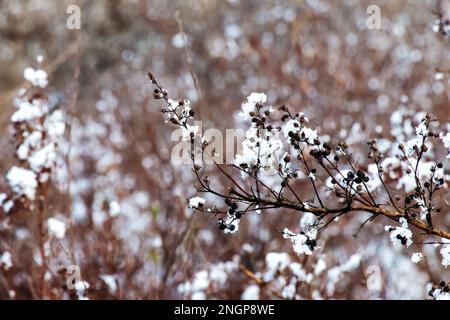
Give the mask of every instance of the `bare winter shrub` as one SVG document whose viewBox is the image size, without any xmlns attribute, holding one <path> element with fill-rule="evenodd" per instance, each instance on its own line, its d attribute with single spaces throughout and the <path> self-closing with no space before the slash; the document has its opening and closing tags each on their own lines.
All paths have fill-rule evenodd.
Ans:
<svg viewBox="0 0 450 320">
<path fill-rule="evenodd" d="M 450 157 L 449 141 L 450 133 L 440 131 L 437 121 L 428 114 L 420 113 L 414 115 L 415 130 L 398 132 L 406 138 L 395 143 L 384 138 L 380 147 L 375 138 L 367 141 L 368 159 L 355 158 L 355 152 L 345 140 L 335 141 L 329 136 L 320 136 L 316 129 L 309 127 L 309 119 L 302 113 L 292 113 L 285 104 L 278 108 L 278 112 L 266 105 L 267 97 L 262 93 L 252 93 L 242 105 L 240 115 L 250 126 L 242 143 L 242 153 L 226 166 L 240 174 L 239 178 L 214 161 L 218 173 L 224 175 L 229 182 L 226 188 L 200 173 L 201 167 L 195 160 L 195 155 L 200 148 L 201 158 L 216 158 L 214 148 L 211 155 L 206 150 L 211 141 L 198 135 L 198 128 L 193 122 L 195 113 L 187 100 L 176 101 L 169 98 L 167 90 L 160 85 L 154 75 L 149 72 L 148 76 L 154 87 L 154 98 L 164 100 L 167 106 L 161 110 L 169 122 L 183 129 L 183 140 L 190 140 L 190 155 L 193 171 L 197 179 L 196 188 L 198 193 L 223 199 L 225 207 L 212 200 L 211 206 L 204 197 L 196 196 L 189 200 L 189 206 L 197 211 L 216 217 L 218 228 L 226 234 L 238 232 L 241 220 L 251 213 L 261 214 L 284 208 L 304 213 L 306 221 L 302 230 L 292 231 L 286 227 L 279 234 L 291 241 L 295 252 L 299 255 L 311 255 L 320 248 L 319 232 L 353 212 L 369 214 L 354 234 L 355 239 L 367 223 L 378 222 L 383 216 L 398 223 L 384 227 L 394 245 L 409 247 L 414 243 L 421 245 L 441 245 L 442 265 L 446 268 L 450 263 L 450 233 L 437 224 L 436 220 L 442 220 L 441 209 L 434 200 L 443 191 L 448 188 L 443 163 L 433 160 L 439 153 Z M 297 287 L 298 274 L 285 288 L 282 295 L 294 299 Z M 299 179 L 309 180 L 313 193 L 294 186 Z M 412 253 L 411 262 L 418 263 L 424 258 L 421 252 Z M 444 286 L 446 291 L 434 291 L 433 297 L 448 296 L 448 286 Z M 397 124 L 402 124 L 404 115 L 400 110 L 395 116 L 400 118 Z M 268 261 L 278 267 L 290 264 L 282 261 L 274 262 Z M 415 236 L 410 225 L 422 233 Z M 195 276 L 207 278 L 206 273 Z"/>
<path fill-rule="evenodd" d="M 65 1 L 6 1 L 0 11 L 0 150 L 0 299 L 202 299 L 206 298 L 243 299 L 448 299 L 449 262 L 449 165 L 450 132 L 448 40 L 448 1 L 423 0 L 387 1 L 164 1 L 156 0 L 79 2 L 82 29 L 68 29 Z M 380 28 L 367 28 L 368 6 L 380 6 Z M 158 79 L 150 90 L 145 70 L 152 70 Z"/>
</svg>

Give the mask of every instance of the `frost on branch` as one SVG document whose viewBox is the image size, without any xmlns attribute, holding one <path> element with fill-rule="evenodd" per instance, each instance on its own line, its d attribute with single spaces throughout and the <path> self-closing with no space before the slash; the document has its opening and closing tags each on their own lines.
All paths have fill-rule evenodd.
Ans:
<svg viewBox="0 0 450 320">
<path fill-rule="evenodd" d="M 371 223 L 385 223 L 380 220 L 389 220 L 393 223 L 385 227 L 391 241 L 397 246 L 407 248 L 423 244 L 418 240 L 420 231 L 428 237 L 450 239 L 450 233 L 434 222 L 441 221 L 442 203 L 436 200 L 448 187 L 446 169 L 443 162 L 435 161 L 436 155 L 447 154 L 448 148 L 447 136 L 435 118 L 424 113 L 414 113 L 402 108 L 394 112 L 390 118 L 392 138 L 368 139 L 364 147 L 366 158 L 359 152 L 361 147 L 352 146 L 351 142 L 361 142 L 361 127 L 353 126 L 352 135 L 345 140 L 321 134 L 302 112 L 292 112 L 288 106 L 282 105 L 276 110 L 267 104 L 267 96 L 262 93 L 251 93 L 244 102 L 238 114 L 248 127 L 242 143 L 242 150 L 235 156 L 233 164 L 214 164 L 217 173 L 223 180 L 218 185 L 194 163 L 194 153 L 199 152 L 203 154 L 208 143 L 192 129 L 195 114 L 186 100 L 176 102 L 168 98 L 168 92 L 157 81 L 153 74 L 148 75 L 155 88 L 154 97 L 165 100 L 167 106 L 161 110 L 167 115 L 169 122 L 183 129 L 185 139 L 190 137 L 192 170 L 197 181 L 195 186 L 198 193 L 225 200 L 222 208 L 219 201 L 211 200 L 211 206 L 206 207 L 199 197 L 190 198 L 189 207 L 217 218 L 217 224 L 224 233 L 236 233 L 239 229 L 239 225 L 256 213 L 275 212 L 281 208 L 299 213 L 308 218 L 309 222 L 302 225 L 300 233 L 296 233 L 287 228 L 280 232 L 284 238 L 291 240 L 296 255 L 314 255 L 318 248 L 322 247 L 319 233 L 338 224 L 341 219 L 354 212 L 367 215 L 352 235 L 357 239 L 358 233 Z M 359 266 L 361 258 L 356 256 L 351 264 L 342 266 L 344 272 Z M 408 259 L 409 263 L 419 263 L 423 258 L 422 252 L 411 254 Z M 294 288 L 288 286 L 281 295 L 288 297 L 296 296 Z M 253 286 L 245 295 L 250 296 L 260 294 Z M 446 262 L 447 251 L 443 247 L 440 252 Z M 189 110 L 183 111 L 184 105 L 189 105 Z M 329 274 L 332 279 L 340 278 Z M 225 187 L 223 181 L 229 183 Z"/>
<path fill-rule="evenodd" d="M 276 132 L 270 127 L 266 128 L 266 130 L 260 130 L 259 121 L 256 115 L 263 113 L 268 116 L 273 110 L 264 106 L 264 104 L 267 100 L 266 94 L 260 93 L 252 93 L 247 98 L 247 102 L 242 104 L 242 110 L 240 114 L 245 121 L 252 121 L 251 127 L 247 130 L 244 141 L 242 143 L 242 153 L 236 155 L 235 164 L 246 171 L 252 170 L 256 167 L 260 167 L 266 171 L 276 172 L 276 157 L 279 156 L 282 145 L 281 141 L 274 133 Z M 243 173 L 242 177 L 245 178 L 247 176 Z"/>
<path fill-rule="evenodd" d="M 251 120 L 251 119 L 258 111 L 262 106 L 264 104 L 267 102 L 267 96 L 263 93 L 251 93 L 247 98 L 246 102 L 242 103 L 241 110 L 241 116 L 246 120 Z"/>
<path fill-rule="evenodd" d="M 200 197 L 194 197 L 190 199 L 189 200 L 189 206 L 192 208 L 202 208 L 205 203 L 205 199 Z"/>
<path fill-rule="evenodd" d="M 403 246 L 409 247 L 412 243 L 412 233 L 410 229 L 408 229 L 408 224 L 405 218 L 400 218 L 399 223 L 400 221 L 400 226 L 395 226 L 397 227 L 389 226 L 391 225 L 385 227 L 385 230 L 389 232 L 391 241 L 395 244 L 399 244 Z"/>
<path fill-rule="evenodd" d="M 300 234 L 296 234 L 290 231 L 289 229 L 285 228 L 283 232 L 283 237 L 292 241 L 294 251 L 299 255 L 303 254 L 310 255 L 312 254 L 314 250 L 318 249 L 316 239 L 317 235 L 317 231 L 315 228 L 311 228 L 308 232 L 301 232 Z"/>
</svg>

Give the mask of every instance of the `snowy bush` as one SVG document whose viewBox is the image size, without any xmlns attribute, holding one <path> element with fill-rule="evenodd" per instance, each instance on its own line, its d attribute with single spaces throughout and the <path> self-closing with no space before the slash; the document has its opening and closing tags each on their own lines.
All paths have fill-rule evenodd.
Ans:
<svg viewBox="0 0 450 320">
<path fill-rule="evenodd" d="M 211 1 L 201 2 L 147 0 L 149 1 L 81 2 L 82 29 L 69 30 L 63 18 L 68 5 L 62 1 L 3 1 L 0 13 L 0 122 L 2 157 L 0 164 L 0 299 L 449 299 L 450 253 L 449 179 L 450 143 L 449 0 L 405 1 L 400 8 L 394 0 L 382 3 L 380 30 L 367 27 L 369 1 L 252 1 Z M 148 86 L 147 69 L 156 75 Z"/>
</svg>

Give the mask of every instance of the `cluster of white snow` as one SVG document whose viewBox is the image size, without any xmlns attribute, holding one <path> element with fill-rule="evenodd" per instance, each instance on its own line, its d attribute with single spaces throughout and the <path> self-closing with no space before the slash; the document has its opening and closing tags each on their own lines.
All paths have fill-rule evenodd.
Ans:
<svg viewBox="0 0 450 320">
<path fill-rule="evenodd" d="M 406 219 L 402 217 L 402 218 L 399 219 L 400 226 L 396 226 L 394 227 L 389 225 L 385 227 L 385 231 L 391 232 L 390 233 L 390 237 L 391 241 L 395 244 L 399 244 L 408 247 L 412 244 L 412 231 L 408 228 L 408 224 Z"/>
<path fill-rule="evenodd" d="M 313 251 L 319 248 L 316 241 L 317 233 L 317 228 L 311 227 L 306 233 L 302 233 L 298 234 L 294 233 L 287 228 L 284 229 L 283 233 L 283 237 L 292 241 L 294 251 L 299 255 L 304 254 L 311 255 Z"/>
<path fill-rule="evenodd" d="M 235 256 L 231 261 L 221 262 L 209 265 L 207 268 L 196 272 L 191 281 L 186 281 L 178 285 L 177 290 L 184 297 L 189 297 L 194 300 L 204 300 L 207 298 L 206 291 L 213 288 L 219 289 L 226 286 L 229 275 L 235 273 L 238 269 L 240 260 L 238 256 Z"/>
<path fill-rule="evenodd" d="M 22 161 L 23 165 L 11 167 L 6 175 L 6 179 L 13 193 L 9 195 L 4 195 L 0 197 L 0 205 L 7 214 L 14 207 L 14 201 L 24 195 L 30 201 L 35 200 L 37 189 L 40 183 L 44 183 L 48 181 L 53 169 L 55 169 L 58 158 L 63 156 L 61 151 L 58 146 L 63 143 L 64 137 L 66 116 L 62 110 L 50 110 L 48 100 L 44 94 L 30 96 L 27 90 L 21 89 L 18 96 L 15 100 L 16 111 L 12 114 L 11 119 L 14 130 L 14 135 L 18 142 L 16 153 L 18 159 Z M 43 90 L 47 85 L 47 74 L 41 69 L 35 70 L 31 68 L 27 68 L 24 72 L 24 77 L 33 86 Z"/>
</svg>

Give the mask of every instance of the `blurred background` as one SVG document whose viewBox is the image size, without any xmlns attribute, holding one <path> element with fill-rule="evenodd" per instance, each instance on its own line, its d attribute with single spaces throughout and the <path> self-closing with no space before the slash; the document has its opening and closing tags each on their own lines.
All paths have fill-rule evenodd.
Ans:
<svg viewBox="0 0 450 320">
<path fill-rule="evenodd" d="M 428 258 L 418 265 L 410 262 L 411 253 L 420 249 L 396 250 L 391 244 L 382 224 L 368 226 L 356 238 L 352 236 L 366 217 L 354 215 L 330 226 L 322 236 L 322 251 L 313 257 L 297 257 L 289 244 L 276 230 L 299 225 L 300 214 L 287 211 L 251 216 L 241 223 L 241 232 L 230 236 L 219 231 L 214 218 L 193 213 L 186 207 L 186 199 L 195 194 L 190 166 L 173 163 L 170 159 L 172 126 L 165 124 L 146 73 L 152 71 L 174 99 L 188 98 L 205 128 L 246 128 L 235 116 L 246 96 L 252 92 L 265 92 L 272 105 L 288 104 L 294 110 L 304 112 L 321 133 L 337 138 L 347 138 L 366 155 L 365 143 L 368 137 L 395 139 L 392 114 L 401 109 L 412 127 L 415 113 L 422 111 L 434 114 L 443 124 L 450 121 L 448 72 L 450 67 L 448 38 L 432 30 L 443 6 L 439 1 L 404 0 L 336 1 L 313 0 L 295 1 L 192 0 L 72 1 L 1 1 L 0 6 L 0 145 L 2 152 L 0 163 L 0 190 L 8 188 L 3 175 L 15 161 L 9 119 L 14 110 L 14 97 L 24 84 L 23 69 L 36 64 L 36 56 L 44 55 L 43 67 L 49 74 L 47 93 L 58 100 L 56 107 L 66 110 L 72 115 L 69 134 L 70 171 L 63 176 L 71 182 L 59 189 L 57 181 L 50 194 L 48 214 L 67 222 L 67 237 L 52 246 L 44 291 L 37 290 L 35 284 L 42 269 L 34 255 L 36 234 L 33 213 L 21 212 L 1 216 L 0 251 L 12 252 L 13 267 L 0 269 L 0 298 L 77 298 L 76 292 L 65 287 L 67 266 L 79 266 L 82 278 L 90 284 L 85 296 L 92 299 L 257 298 L 284 298 L 283 291 L 294 273 L 298 281 L 297 298 L 400 299 L 422 299 L 427 297 L 427 284 L 448 279 L 450 275 L 441 265 L 438 250 L 431 245 L 422 249 Z M 81 30 L 69 30 L 66 25 L 68 5 L 78 5 L 81 10 Z M 381 30 L 369 30 L 367 9 L 371 4 L 380 7 Z M 268 253 L 278 253 L 280 261 L 289 261 L 290 268 L 271 265 Z M 380 281 L 372 291 L 368 287 L 373 273 Z M 259 284 L 265 278 L 269 284 Z"/>
</svg>

